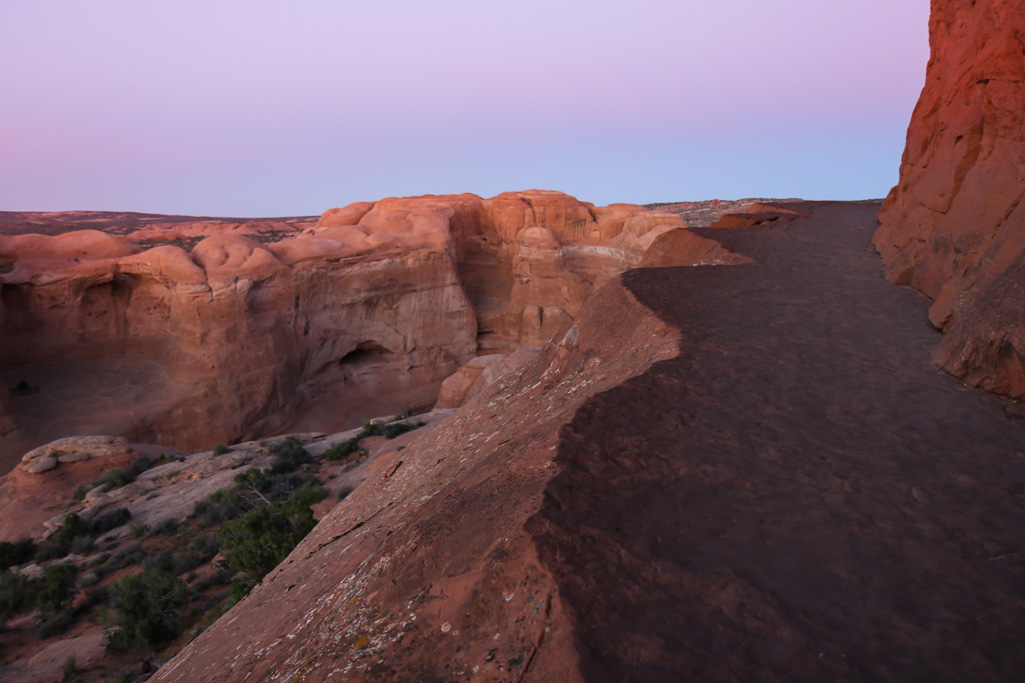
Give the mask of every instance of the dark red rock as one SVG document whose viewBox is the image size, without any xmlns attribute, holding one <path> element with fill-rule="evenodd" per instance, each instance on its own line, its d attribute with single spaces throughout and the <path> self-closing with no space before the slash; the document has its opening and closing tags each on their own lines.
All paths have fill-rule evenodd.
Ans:
<svg viewBox="0 0 1025 683">
<path fill-rule="evenodd" d="M 935 358 L 944 369 L 987 391 L 1025 398 L 1025 291 L 1025 207 L 1020 204 L 1025 193 L 1025 67 L 1022 44 L 1025 16 L 1021 3 L 1013 0 L 983 0 L 967 3 L 950 0 L 933 0 L 930 24 L 931 55 L 924 88 L 910 124 L 898 185 L 892 190 L 879 215 L 881 226 L 873 239 L 886 264 L 888 277 L 894 282 L 911 285 L 935 300 L 928 318 L 946 334 Z"/>
</svg>

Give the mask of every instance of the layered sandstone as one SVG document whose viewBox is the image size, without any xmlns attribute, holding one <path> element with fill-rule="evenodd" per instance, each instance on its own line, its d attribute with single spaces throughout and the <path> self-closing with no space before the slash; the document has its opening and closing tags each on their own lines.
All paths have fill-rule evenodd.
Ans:
<svg viewBox="0 0 1025 683">
<path fill-rule="evenodd" d="M 342 429 L 375 415 L 421 409 L 433 405 L 440 382 L 477 353 L 503 353 L 542 343 L 564 330 L 596 287 L 639 261 L 646 248 L 663 232 L 684 225 L 680 217 L 625 204 L 598 208 L 558 192 L 533 191 L 503 194 L 488 200 L 472 195 L 384 199 L 327 211 L 313 227 L 281 222 L 145 224 L 119 235 L 93 229 L 51 235 L 21 234 L 0 239 L 0 375 L 9 388 L 24 382 L 35 392 L 12 396 L 0 406 L 0 430 L 21 436 L 0 441 L 1 456 L 16 457 L 28 447 L 68 434 L 111 433 L 191 450 L 276 432 Z"/>
<path fill-rule="evenodd" d="M 910 124 L 899 180 L 879 214 L 881 226 L 873 241 L 885 260 L 888 278 L 896 282 L 913 286 L 935 300 L 928 314 L 934 325 L 946 333 L 936 356 L 942 368 L 986 390 L 1019 398 L 1025 397 L 1025 297 L 1020 286 L 1025 276 L 1025 174 L 1025 60 L 1022 55 L 1025 15 L 1019 3 L 1012 0 L 986 0 L 970 3 L 933 0 L 930 24 L 931 55 L 924 88 Z"/>
</svg>

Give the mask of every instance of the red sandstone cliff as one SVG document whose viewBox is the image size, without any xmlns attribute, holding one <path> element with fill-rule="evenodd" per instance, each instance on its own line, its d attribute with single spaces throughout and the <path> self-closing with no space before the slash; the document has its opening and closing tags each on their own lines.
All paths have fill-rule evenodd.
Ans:
<svg viewBox="0 0 1025 683">
<path fill-rule="evenodd" d="M 1017 0 L 984 0 L 968 3 L 951 0 L 933 0 L 930 24 L 931 55 L 924 88 L 910 124 L 898 185 L 892 190 L 879 215 L 881 225 L 873 241 L 885 260 L 888 278 L 900 284 L 910 284 L 935 300 L 929 314 L 931 322 L 946 333 L 936 357 L 942 368 L 992 392 L 1025 399 L 1025 242 L 1025 56 L 1025 7 Z"/>
<path fill-rule="evenodd" d="M 506 193 L 488 200 L 472 195 L 388 199 L 331 210 L 305 231 L 281 222 L 148 225 L 120 236 L 95 230 L 0 237 L 0 376 L 9 388 L 23 381 L 39 391 L 0 403 L 0 456 L 15 458 L 31 446 L 71 434 L 111 433 L 191 450 L 282 431 L 335 430 L 378 415 L 432 405 L 440 382 L 478 352 L 506 352 L 545 341 L 566 327 L 595 288 L 640 260 L 646 248 L 663 232 L 684 225 L 679 217 L 625 204 L 597 208 L 556 191 Z"/>
<path fill-rule="evenodd" d="M 554 465 L 560 427 L 567 426 L 577 409 L 589 398 L 676 354 L 679 333 L 651 314 L 617 278 L 601 289 L 562 340 L 548 346 L 524 374 L 508 376 L 376 470 L 325 523 L 320 524 L 248 599 L 225 616 L 158 673 L 157 680 L 328 680 L 517 680 L 529 669 L 536 680 L 581 681 L 572 629 L 554 578 L 539 557 L 527 523 L 543 506 L 546 485 L 559 470 Z"/>
</svg>

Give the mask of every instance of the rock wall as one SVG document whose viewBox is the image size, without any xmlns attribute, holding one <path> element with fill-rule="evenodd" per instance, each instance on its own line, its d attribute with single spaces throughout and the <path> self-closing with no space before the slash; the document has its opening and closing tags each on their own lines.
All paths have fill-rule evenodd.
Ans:
<svg viewBox="0 0 1025 683">
<path fill-rule="evenodd" d="M 24 382 L 35 391 L 0 405 L 0 430 L 11 431 L 16 423 L 35 445 L 70 434 L 109 433 L 190 450 L 286 431 L 336 430 L 369 417 L 433 405 L 441 381 L 479 352 L 505 352 L 544 342 L 567 327 L 595 287 L 639 261 L 647 246 L 665 231 L 683 225 L 679 217 L 624 204 L 599 209 L 558 192 L 507 193 L 488 200 L 472 195 L 389 199 L 331 210 L 298 236 L 269 243 L 226 225 L 177 226 L 165 245 L 151 228 L 121 237 L 90 229 L 51 236 L 31 234 L 0 238 L 0 376 L 9 387 Z M 26 444 L 0 439 L 0 456 L 18 457 Z M 198 241 L 189 252 L 180 247 L 182 235 Z"/>
<path fill-rule="evenodd" d="M 679 331 L 653 316 L 617 278 L 598 292 L 563 338 L 547 346 L 522 374 L 508 375 L 392 458 L 330 514 L 259 587 L 158 671 L 154 680 L 428 680 L 520 680 L 529 670 L 532 680 L 581 681 L 571 616 L 567 615 L 555 580 L 539 559 L 529 521 L 546 502 L 545 485 L 555 474 L 559 431 L 586 399 L 678 353 Z"/>
<path fill-rule="evenodd" d="M 1025 398 L 1025 289 L 1025 205 L 1025 57 L 1025 7 L 1013 0 L 982 0 L 970 3 L 933 0 L 930 24 L 931 55 L 924 88 L 910 124 L 897 187 L 892 190 L 879 215 L 881 225 L 873 241 L 885 260 L 888 277 L 895 282 L 913 286 L 935 300 L 928 314 L 933 324 L 946 333 L 935 358 L 944 369 L 989 391 L 1018 398 Z"/>
</svg>

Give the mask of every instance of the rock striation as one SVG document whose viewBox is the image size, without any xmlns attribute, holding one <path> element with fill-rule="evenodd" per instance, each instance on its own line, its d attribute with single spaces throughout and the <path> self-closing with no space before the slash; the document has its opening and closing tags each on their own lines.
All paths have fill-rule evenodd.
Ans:
<svg viewBox="0 0 1025 683">
<path fill-rule="evenodd" d="M 1021 399 L 1025 396 L 1025 296 L 1020 286 L 1025 278 L 1025 180 L 1025 61 L 1022 56 L 1025 15 L 1019 3 L 1012 0 L 982 0 L 973 3 L 933 0 L 930 24 L 931 54 L 924 87 L 910 124 L 897 187 L 893 188 L 879 215 L 881 226 L 874 239 L 892 281 L 913 286 L 934 300 L 928 317 L 945 335 L 935 357 L 942 368 L 985 390 Z"/>
<path fill-rule="evenodd" d="M 595 288 L 640 261 L 645 250 L 665 231 L 684 226 L 681 217 L 624 204 L 598 208 L 555 191 L 509 192 L 487 200 L 473 195 L 384 199 L 327 211 L 312 227 L 277 222 L 146 225 L 122 235 L 93 230 L 0 237 L 0 375 L 9 388 L 24 383 L 34 390 L 0 403 L 0 431 L 18 432 L 36 444 L 69 434 L 108 433 L 189 450 L 279 432 L 341 429 L 375 415 L 431 407 L 442 380 L 479 353 L 504 353 L 545 342 L 568 327 Z M 1 455 L 18 456 L 27 442 L 4 439 Z"/>
</svg>

